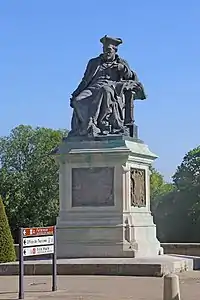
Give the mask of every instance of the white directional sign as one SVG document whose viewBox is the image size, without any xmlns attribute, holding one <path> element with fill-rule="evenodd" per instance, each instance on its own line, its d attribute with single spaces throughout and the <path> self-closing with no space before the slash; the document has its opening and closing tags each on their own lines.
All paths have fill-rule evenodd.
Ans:
<svg viewBox="0 0 200 300">
<path fill-rule="evenodd" d="M 46 245 L 53 244 L 54 242 L 54 236 L 42 236 L 40 237 L 33 237 L 23 238 L 23 247 L 34 246 Z"/>
<path fill-rule="evenodd" d="M 54 245 L 48 245 L 50 246 L 46 246 L 32 247 L 24 248 L 23 251 L 23 256 L 32 256 L 37 255 L 50 254 L 54 253 Z"/>
<path fill-rule="evenodd" d="M 57 291 L 57 267 L 56 234 L 56 226 L 50 226 L 46 227 L 19 228 L 19 295 L 18 299 L 24 299 L 24 262 L 28 256 L 33 258 L 32 256 L 48 255 L 48 260 L 50 256 L 52 259 L 52 291 Z"/>
</svg>

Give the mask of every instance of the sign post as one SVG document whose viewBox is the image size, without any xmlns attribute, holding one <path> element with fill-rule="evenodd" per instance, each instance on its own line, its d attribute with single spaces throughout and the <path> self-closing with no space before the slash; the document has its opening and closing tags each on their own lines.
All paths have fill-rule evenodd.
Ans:
<svg viewBox="0 0 200 300">
<path fill-rule="evenodd" d="M 57 238 L 56 240 L 56 229 L 54 226 L 54 249 L 53 258 L 53 262 L 52 267 L 53 265 L 52 274 L 52 291 L 56 291 L 57 289 L 57 260 L 56 262 L 57 258 L 57 251 L 56 246 L 57 248 L 56 242 Z"/>
<path fill-rule="evenodd" d="M 52 291 L 57 291 L 57 266 L 56 261 L 57 257 L 56 250 L 56 226 L 51 226 L 49 227 L 24 228 L 20 228 L 19 237 L 19 299 L 24 299 L 24 257 L 39 255 L 43 255 L 52 254 Z"/>
<path fill-rule="evenodd" d="M 23 247 L 23 228 L 20 228 L 19 237 L 19 299 L 24 299 L 24 264 Z"/>
</svg>

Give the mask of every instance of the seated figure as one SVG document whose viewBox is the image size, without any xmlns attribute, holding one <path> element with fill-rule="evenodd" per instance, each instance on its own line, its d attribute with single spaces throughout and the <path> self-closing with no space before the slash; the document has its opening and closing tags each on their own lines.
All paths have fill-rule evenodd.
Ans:
<svg viewBox="0 0 200 300">
<path fill-rule="evenodd" d="M 130 111 L 126 113 L 126 109 L 130 109 L 131 106 L 129 102 L 138 99 L 142 100 L 146 98 L 142 84 L 138 80 L 136 73 L 130 69 L 128 63 L 117 55 L 117 48 L 123 41 L 119 38 L 113 38 L 105 36 L 100 40 L 103 45 L 103 53 L 97 57 L 90 60 L 87 66 L 82 80 L 75 91 L 72 94 L 70 106 L 73 108 L 73 112 L 70 136 L 94 136 L 98 134 L 102 135 L 113 134 L 125 134 L 127 131 L 127 119 L 125 115 L 129 116 L 130 120 Z"/>
</svg>

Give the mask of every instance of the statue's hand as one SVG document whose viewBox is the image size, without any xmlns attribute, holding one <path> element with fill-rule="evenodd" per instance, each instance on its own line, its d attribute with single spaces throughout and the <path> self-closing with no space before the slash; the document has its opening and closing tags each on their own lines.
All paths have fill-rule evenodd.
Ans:
<svg viewBox="0 0 200 300">
<path fill-rule="evenodd" d="M 118 71 L 123 72 L 125 68 L 123 64 L 119 63 L 118 66 Z"/>
</svg>

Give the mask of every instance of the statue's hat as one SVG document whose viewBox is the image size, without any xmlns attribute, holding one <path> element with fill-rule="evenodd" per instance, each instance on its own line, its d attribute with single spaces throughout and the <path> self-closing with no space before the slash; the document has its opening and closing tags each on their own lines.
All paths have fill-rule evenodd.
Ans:
<svg viewBox="0 0 200 300">
<path fill-rule="evenodd" d="M 110 44 L 116 46 L 117 46 L 123 43 L 122 39 L 120 38 L 116 38 L 110 37 L 106 35 L 100 39 L 100 41 L 103 45 L 106 44 Z"/>
</svg>

